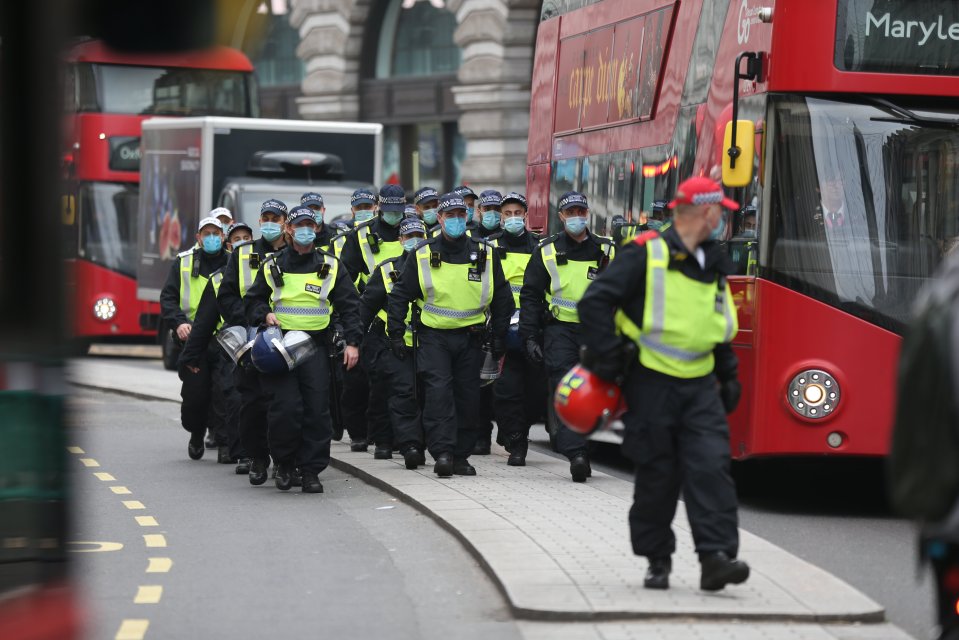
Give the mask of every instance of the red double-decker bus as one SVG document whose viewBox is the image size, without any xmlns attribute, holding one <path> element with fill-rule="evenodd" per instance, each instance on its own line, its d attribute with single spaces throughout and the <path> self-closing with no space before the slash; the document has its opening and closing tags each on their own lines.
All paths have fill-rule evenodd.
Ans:
<svg viewBox="0 0 959 640">
<path fill-rule="evenodd" d="M 722 179 L 728 193 L 744 207 L 730 218 L 724 240 L 739 273 L 732 280 L 741 329 L 735 339 L 745 397 L 731 418 L 731 444 L 734 457 L 819 454 L 886 455 L 895 398 L 895 375 L 900 339 L 913 299 L 946 254 L 959 245 L 959 3 L 944 0 L 545 0 L 537 37 L 533 77 L 527 177 L 532 225 L 554 229 L 557 196 L 572 188 L 589 196 L 594 232 L 616 234 L 654 218 L 655 202 L 670 199 L 680 181 L 695 174 Z M 731 167 L 730 146 L 740 154 Z"/>
<path fill-rule="evenodd" d="M 223 47 L 200 52 L 153 55 L 114 53 L 98 41 L 88 40 L 73 46 L 67 53 L 64 80 L 64 102 L 65 106 L 63 223 L 67 233 L 70 284 L 73 296 L 73 330 L 80 343 L 109 339 L 154 336 L 158 327 L 142 320 L 158 317 L 158 305 L 136 299 L 137 225 L 141 122 L 147 117 L 212 115 L 250 117 L 258 115 L 257 95 L 250 60 L 239 51 Z"/>
</svg>

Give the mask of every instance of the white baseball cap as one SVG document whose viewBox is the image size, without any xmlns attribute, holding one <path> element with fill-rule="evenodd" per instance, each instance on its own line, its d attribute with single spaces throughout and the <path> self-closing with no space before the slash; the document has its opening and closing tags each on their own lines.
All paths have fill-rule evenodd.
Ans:
<svg viewBox="0 0 959 640">
<path fill-rule="evenodd" d="M 214 217 L 225 216 L 231 220 L 233 220 L 232 214 L 230 210 L 224 207 L 219 207 L 212 210 L 208 215 L 210 217 Z"/>
<path fill-rule="evenodd" d="M 212 225 L 222 230 L 222 224 L 217 217 L 211 215 L 203 218 L 200 220 L 197 229 L 197 233 L 204 227 L 208 225 Z"/>
</svg>

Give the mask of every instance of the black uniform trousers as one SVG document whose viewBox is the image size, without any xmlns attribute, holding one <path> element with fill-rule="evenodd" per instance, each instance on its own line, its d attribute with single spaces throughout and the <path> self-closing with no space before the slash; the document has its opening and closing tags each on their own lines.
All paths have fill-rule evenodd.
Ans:
<svg viewBox="0 0 959 640">
<path fill-rule="evenodd" d="M 629 376 L 624 386 L 626 402 L 631 409 L 624 416 L 625 431 L 623 453 L 637 464 L 634 501 L 629 513 L 632 546 L 635 554 L 651 558 L 668 556 L 675 551 L 675 538 L 671 525 L 681 490 L 684 499 L 697 553 L 724 551 L 734 558 L 738 552 L 738 535 L 737 498 L 731 474 L 728 426 L 714 375 L 686 381 L 639 369 Z"/>
<path fill-rule="evenodd" d="M 389 349 L 389 344 L 381 322 L 375 321 L 374 326 L 364 337 L 361 349 L 361 356 L 363 367 L 367 374 L 369 389 L 366 417 L 367 440 L 379 446 L 393 448 L 393 433 L 388 408 L 389 388 L 389 379 L 382 366 Z"/>
<path fill-rule="evenodd" d="M 476 443 L 480 390 L 480 371 L 483 359 L 481 348 L 481 331 L 469 330 L 440 330 L 423 326 L 419 329 L 417 363 L 418 371 L 423 384 L 425 400 L 422 419 L 427 448 L 434 459 L 442 453 L 452 453 L 455 459 L 468 459 Z"/>
<path fill-rule="evenodd" d="M 218 439 L 218 433 L 224 435 L 227 415 L 227 398 L 223 384 L 223 354 L 217 342 L 212 339 L 202 359 L 198 364 L 199 371 L 194 373 L 181 364 L 177 372 L 181 381 L 181 423 L 184 429 L 193 434 L 203 434 L 208 427 Z"/>
<path fill-rule="evenodd" d="M 264 460 L 269 459 L 268 424 L 267 419 L 268 397 L 264 392 L 261 386 L 259 372 L 250 364 L 245 367 L 237 366 L 234 371 L 234 384 L 240 396 L 238 425 L 241 445 L 248 457 Z"/>
<path fill-rule="evenodd" d="M 218 437 L 218 443 L 227 445 L 231 458 L 238 460 L 247 456 L 241 440 L 239 429 L 239 412 L 241 401 L 239 392 L 235 385 L 234 374 L 235 363 L 223 352 L 222 348 L 218 348 L 219 354 L 218 362 L 214 374 L 214 393 L 219 392 L 223 398 L 223 406 L 222 439 Z"/>
<path fill-rule="evenodd" d="M 328 466 L 330 458 L 330 445 L 332 437 L 332 425 L 329 407 L 329 393 L 330 377 L 328 363 L 328 348 L 325 340 L 314 338 L 317 344 L 317 354 L 291 371 L 275 375 L 261 375 L 261 382 L 264 392 L 269 395 L 268 419 L 269 431 L 268 436 L 270 452 L 276 462 L 283 464 L 293 464 L 305 473 L 320 473 Z"/>
<path fill-rule="evenodd" d="M 513 434 L 518 434 L 524 437 L 528 437 L 531 425 L 541 412 L 547 396 L 547 382 L 543 366 L 532 363 L 519 351 L 507 350 L 502 373 L 493 386 L 495 403 L 493 407 L 498 428 L 501 433 L 508 437 Z"/>
<path fill-rule="evenodd" d="M 550 401 L 562 377 L 579 362 L 580 336 L 580 325 L 576 323 L 568 323 L 555 321 L 548 321 L 544 331 L 544 358 L 548 384 L 548 401 Z M 587 452 L 587 438 L 570 430 L 558 420 L 555 436 L 555 447 L 558 452 L 570 458 Z"/>
<path fill-rule="evenodd" d="M 341 363 L 336 365 L 342 370 L 342 390 L 341 397 L 342 419 L 344 426 L 352 441 L 367 440 L 367 424 L 366 413 L 369 396 L 369 385 L 366 373 L 361 359 L 352 369 L 346 370 Z"/>
<path fill-rule="evenodd" d="M 424 443 L 420 406 L 415 397 L 414 387 L 416 380 L 413 364 L 413 353 L 411 348 L 406 348 L 404 359 L 398 359 L 389 348 L 388 342 L 383 325 L 375 319 L 369 336 L 376 334 L 376 341 L 382 341 L 382 348 L 375 362 L 377 377 L 388 390 L 386 405 L 391 434 L 389 442 L 395 443 L 401 451 L 410 446 L 422 448 Z"/>
<path fill-rule="evenodd" d="M 477 440 L 488 445 L 492 442 L 492 436 L 494 413 L 493 405 L 494 397 L 493 383 L 480 388 L 480 400 L 479 413 L 477 427 Z"/>
</svg>

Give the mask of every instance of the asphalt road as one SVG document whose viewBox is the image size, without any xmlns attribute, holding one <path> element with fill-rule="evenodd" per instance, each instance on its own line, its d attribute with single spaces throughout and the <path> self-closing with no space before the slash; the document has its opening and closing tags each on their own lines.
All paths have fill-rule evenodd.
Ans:
<svg viewBox="0 0 959 640">
<path fill-rule="evenodd" d="M 212 451 L 196 463 L 186 457 L 187 435 L 178 424 L 178 407 L 173 403 L 144 401 L 107 393 L 79 390 L 72 395 L 70 444 L 84 451 L 70 454 L 74 496 L 74 521 L 75 573 L 86 601 L 89 638 L 115 638 L 124 621 L 135 638 L 138 621 L 148 620 L 147 638 L 361 638 L 458 639 L 519 638 L 519 632 L 499 592 L 457 541 L 425 515 L 352 477 L 332 469 L 323 472 L 324 495 L 278 492 L 271 482 L 254 488 L 229 465 L 217 465 Z"/>
<path fill-rule="evenodd" d="M 740 497 L 740 526 L 843 579 L 885 607 L 888 620 L 920 640 L 935 637 L 934 590 L 930 571 L 918 573 L 916 557 L 916 527 L 910 522 L 894 517 L 884 499 L 882 462 L 874 460 L 778 460 L 733 464 Z M 593 467 L 623 479 L 632 479 L 632 466 L 614 445 L 602 444 L 595 447 L 592 456 Z M 539 451 L 548 451 L 548 439 L 543 427 L 536 427 L 530 436 Z"/>
</svg>

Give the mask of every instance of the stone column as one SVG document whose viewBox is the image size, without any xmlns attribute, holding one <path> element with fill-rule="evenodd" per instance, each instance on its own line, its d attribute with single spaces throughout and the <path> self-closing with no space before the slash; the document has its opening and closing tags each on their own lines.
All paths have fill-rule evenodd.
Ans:
<svg viewBox="0 0 959 640">
<path fill-rule="evenodd" d="M 528 134 L 532 62 L 536 28 L 539 16 L 540 0 L 449 0 L 448 6 L 456 14 L 458 26 L 453 38 L 464 54 L 458 74 L 459 83 L 453 90 L 456 104 L 462 111 L 459 121 L 459 130 L 466 143 L 466 155 L 462 168 L 463 179 L 476 187 L 525 191 L 527 140 Z"/>
</svg>

